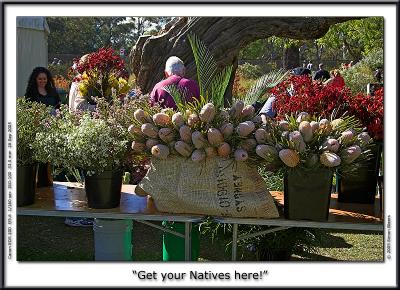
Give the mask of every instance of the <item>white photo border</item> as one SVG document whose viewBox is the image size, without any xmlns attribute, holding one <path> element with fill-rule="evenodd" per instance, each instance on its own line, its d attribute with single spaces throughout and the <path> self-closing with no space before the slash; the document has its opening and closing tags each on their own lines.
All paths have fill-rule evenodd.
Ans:
<svg viewBox="0 0 400 290">
<path fill-rule="evenodd" d="M 390 261 L 385 254 L 385 262 L 367 262 L 363 263 L 345 262 L 261 262 L 184 262 L 180 263 L 126 262 L 111 263 L 95 262 L 29 263 L 16 261 L 16 211 L 13 216 L 12 259 L 8 259 L 4 252 L 5 275 L 4 286 L 9 287 L 55 286 L 70 287 L 74 286 L 125 287 L 135 286 L 154 287 L 166 286 L 173 287 L 194 286 L 205 287 L 220 286 L 224 287 L 233 286 L 237 287 L 300 286 L 397 286 L 397 233 L 394 224 L 397 219 L 397 187 L 396 183 L 397 171 L 397 135 L 397 122 L 393 122 L 397 116 L 397 8 L 395 4 L 306 4 L 257 4 L 253 5 L 225 4 L 216 5 L 204 4 L 155 5 L 151 4 L 80 4 L 76 3 L 62 4 L 22 4 L 14 5 L 10 2 L 4 5 L 4 34 L 5 120 L 4 129 L 7 133 L 7 124 L 11 122 L 13 130 L 12 134 L 16 137 L 16 50 L 16 16 L 123 16 L 131 14 L 137 16 L 287 16 L 383 16 L 385 20 L 385 97 L 384 101 L 385 121 L 385 133 L 385 152 L 391 152 L 385 160 L 385 222 L 389 215 L 392 221 L 390 247 L 392 252 Z M 171 280 L 162 282 L 160 272 L 181 273 L 191 271 L 222 273 L 230 272 L 232 278 L 235 272 L 258 272 L 268 270 L 268 275 L 261 280 L 215 280 L 199 281 L 186 279 L 181 281 Z M 132 274 L 133 270 L 159 273 L 159 280 L 139 280 Z M 388 245 L 387 237 L 388 229 L 385 225 L 385 251 Z M 16 145 L 14 137 L 12 154 L 16 157 Z M 12 184 L 16 189 L 16 181 L 14 177 Z M 6 211 L 4 211 L 4 221 L 7 222 Z M 4 242 L 7 247 L 7 236 L 4 236 Z M 6 194 L 3 202 L 7 205 Z"/>
</svg>

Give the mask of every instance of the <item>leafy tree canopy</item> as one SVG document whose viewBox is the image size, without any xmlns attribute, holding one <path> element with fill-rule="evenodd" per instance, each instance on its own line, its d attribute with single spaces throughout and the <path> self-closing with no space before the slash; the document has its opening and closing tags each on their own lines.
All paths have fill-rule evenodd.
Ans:
<svg viewBox="0 0 400 290">
<path fill-rule="evenodd" d="M 353 59 L 360 59 L 376 49 L 383 48 L 384 30 L 384 17 L 369 17 L 359 20 L 353 20 L 331 26 L 328 32 L 323 37 L 318 40 L 319 43 L 332 50 L 336 50 L 346 48 Z"/>
<path fill-rule="evenodd" d="M 50 30 L 49 39 L 49 54 L 75 54 L 80 55 L 98 50 L 100 47 L 109 46 L 115 49 L 125 48 L 129 52 L 134 45 L 139 36 L 148 33 L 155 33 L 161 29 L 172 17 L 48 17 L 47 20 Z"/>
<path fill-rule="evenodd" d="M 370 17 L 357 20 L 351 20 L 331 26 L 329 30 L 323 37 L 313 40 L 298 40 L 273 36 L 266 39 L 260 39 L 255 41 L 250 44 L 240 52 L 240 59 L 276 59 L 283 56 L 284 49 L 293 46 L 299 47 L 299 52 L 303 61 L 313 60 L 318 62 L 324 59 L 351 59 L 355 61 L 359 60 L 377 49 L 383 49 L 384 28 L 383 23 L 383 17 Z"/>
</svg>

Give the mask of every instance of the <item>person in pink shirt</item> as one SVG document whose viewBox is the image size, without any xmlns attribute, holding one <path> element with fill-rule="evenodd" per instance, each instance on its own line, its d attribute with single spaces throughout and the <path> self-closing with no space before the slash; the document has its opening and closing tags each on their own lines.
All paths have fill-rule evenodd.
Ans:
<svg viewBox="0 0 400 290">
<path fill-rule="evenodd" d="M 173 98 L 164 88 L 165 86 L 172 85 L 176 85 L 179 90 L 182 92 L 187 103 L 200 98 L 200 90 L 196 81 L 184 77 L 185 73 L 185 67 L 183 61 L 179 58 L 175 56 L 171 56 L 166 62 L 164 74 L 165 74 L 166 78 L 155 85 L 149 97 L 149 102 L 151 106 L 158 104 L 163 108 L 172 108 L 176 110 L 177 106 Z M 167 233 L 164 233 L 163 240 L 163 246 L 166 252 L 174 258 L 170 259 L 179 259 L 180 254 L 171 248 L 170 239 Z M 172 223 L 167 221 L 163 221 L 162 225 L 167 228 L 177 231 L 183 234 L 182 229 L 184 229 L 184 223 Z M 199 226 L 194 223 L 192 230 L 192 236 L 200 236 Z M 199 249 L 199 239 L 192 239 L 192 247 Z M 181 241 L 173 247 L 184 249 L 184 240 L 180 239 Z"/>
<path fill-rule="evenodd" d="M 164 74 L 165 74 L 166 78 L 155 85 L 150 95 L 149 99 L 150 105 L 154 106 L 157 102 L 161 107 L 166 108 L 171 108 L 176 109 L 177 107 L 173 98 L 164 88 L 165 86 L 172 85 L 176 85 L 178 89 L 185 92 L 186 99 L 187 103 L 200 98 L 200 92 L 199 87 L 196 81 L 189 79 L 184 77 L 185 73 L 185 67 L 183 61 L 179 58 L 175 56 L 171 56 L 166 62 Z"/>
</svg>

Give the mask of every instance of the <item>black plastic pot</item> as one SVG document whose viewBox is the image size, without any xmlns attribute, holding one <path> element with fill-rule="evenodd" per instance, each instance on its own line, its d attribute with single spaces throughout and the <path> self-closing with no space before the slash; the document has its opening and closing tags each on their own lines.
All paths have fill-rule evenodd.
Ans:
<svg viewBox="0 0 400 290">
<path fill-rule="evenodd" d="M 37 181 L 36 185 L 38 188 L 41 187 L 48 187 L 53 185 L 52 170 L 52 165 L 51 167 L 50 163 L 38 163 L 37 168 Z"/>
<path fill-rule="evenodd" d="M 102 209 L 118 207 L 120 203 L 121 192 L 122 182 L 122 171 L 105 171 L 101 173 L 89 176 L 85 174 L 85 187 L 88 204 L 88 208 Z"/>
<path fill-rule="evenodd" d="M 328 218 L 331 192 L 332 186 L 333 172 L 328 169 L 322 168 L 320 169 L 311 171 L 302 169 L 297 169 L 288 171 L 284 179 L 284 214 L 287 219 L 300 220 L 326 221 Z"/>
<path fill-rule="evenodd" d="M 338 193 L 338 202 L 353 203 L 372 204 L 374 203 L 377 190 L 378 177 L 381 158 L 382 148 L 383 147 L 382 143 L 377 143 L 372 149 L 373 158 L 367 161 L 365 166 L 359 168 L 356 172 L 351 175 L 343 175 L 340 171 L 336 175 L 336 190 Z"/>
<path fill-rule="evenodd" d="M 17 205 L 18 207 L 30 205 L 34 203 L 35 199 L 35 194 L 36 172 L 36 165 L 27 165 L 23 166 L 17 166 Z"/>
</svg>

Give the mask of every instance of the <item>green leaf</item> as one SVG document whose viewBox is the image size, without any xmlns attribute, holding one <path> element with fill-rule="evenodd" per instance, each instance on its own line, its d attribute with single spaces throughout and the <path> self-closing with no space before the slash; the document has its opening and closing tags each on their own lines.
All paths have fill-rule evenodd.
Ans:
<svg viewBox="0 0 400 290">
<path fill-rule="evenodd" d="M 217 66 L 216 62 L 214 58 L 208 49 L 202 41 L 194 34 L 190 34 L 188 37 L 193 53 L 196 65 L 198 79 L 200 91 L 200 95 L 205 97 L 207 100 L 209 95 L 213 80 L 217 72 Z"/>
<path fill-rule="evenodd" d="M 281 69 L 276 71 L 272 71 L 264 75 L 257 80 L 254 85 L 250 88 L 245 97 L 244 100 L 245 105 L 250 105 L 254 103 L 262 97 L 266 91 L 266 89 L 271 88 L 277 85 L 278 84 L 288 75 L 289 71 L 285 71 Z"/>
<path fill-rule="evenodd" d="M 223 70 L 216 75 L 211 85 L 211 91 L 212 101 L 216 108 L 218 108 L 223 107 L 224 101 L 224 95 L 227 87 L 229 83 L 230 77 L 232 73 L 232 66 L 228 66 Z"/>
<path fill-rule="evenodd" d="M 185 106 L 187 97 L 188 97 L 188 89 L 186 88 L 181 89 L 176 86 L 175 84 L 171 84 L 163 87 L 161 88 L 171 95 L 177 106 L 180 111 L 184 111 L 183 107 Z"/>
</svg>

